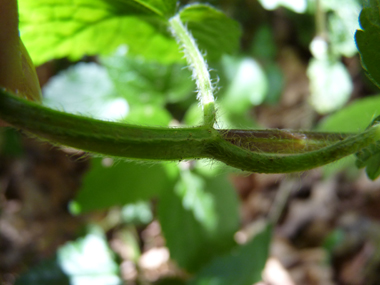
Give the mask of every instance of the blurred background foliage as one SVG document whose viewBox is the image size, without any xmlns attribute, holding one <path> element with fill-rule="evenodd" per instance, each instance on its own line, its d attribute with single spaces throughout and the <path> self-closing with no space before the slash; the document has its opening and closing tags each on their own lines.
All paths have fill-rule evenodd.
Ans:
<svg viewBox="0 0 380 285">
<path fill-rule="evenodd" d="M 264 279 L 263 284 L 335 284 L 377 284 L 379 276 L 375 274 L 380 262 L 378 252 L 379 225 L 369 208 L 363 213 L 356 209 L 347 216 L 347 208 L 368 203 L 376 210 L 380 188 L 379 183 L 367 184 L 351 157 L 318 170 L 296 175 L 273 175 L 241 174 L 215 161 L 192 161 L 156 164 L 131 162 L 115 158 L 92 157 L 69 149 L 59 149 L 33 141 L 10 129 L 2 129 L 0 136 L 0 204 L 0 268 L 2 284 L 222 284 L 249 285 Z M 336 0 L 213 0 L 196 2 L 211 4 L 239 23 L 228 22 L 217 12 L 204 7 L 198 9 L 188 8 L 181 12 L 207 56 L 216 90 L 219 128 L 280 128 L 343 132 L 356 132 L 364 129 L 380 109 L 378 90 L 363 74 L 354 40 L 361 5 L 359 0 L 340 1 Z M 48 13 L 48 8 L 24 0 L 20 2 L 21 34 L 36 63 L 45 63 L 37 68 L 46 106 L 99 119 L 157 126 L 194 126 L 199 124 L 202 117 L 190 72 L 165 28 L 160 27 L 158 35 L 132 17 L 112 25 L 121 29 L 109 46 L 105 44 L 113 34 L 106 32 L 105 27 L 95 27 L 84 36 L 94 40 L 93 46 L 79 46 L 80 38 L 54 49 L 39 54 L 38 44 L 44 40 L 31 29 L 33 20 L 37 26 L 39 18 L 27 18 L 32 8 Z M 72 26 L 62 26 L 57 22 L 47 30 L 70 34 Z M 353 262 L 363 255 L 361 249 L 369 247 L 364 264 L 358 269 Z M 351 268 L 359 270 L 354 279 L 349 273 Z M 204 15 L 211 15 L 213 21 L 202 22 Z M 81 48 L 93 51 L 85 57 Z M 182 0 L 180 6 L 193 2 Z M 93 18 L 103 17 L 99 11 Z M 351 191 L 363 191 L 364 196 Z M 131 24 L 138 32 L 130 31 Z M 290 269 L 298 266 L 298 272 Z"/>
</svg>

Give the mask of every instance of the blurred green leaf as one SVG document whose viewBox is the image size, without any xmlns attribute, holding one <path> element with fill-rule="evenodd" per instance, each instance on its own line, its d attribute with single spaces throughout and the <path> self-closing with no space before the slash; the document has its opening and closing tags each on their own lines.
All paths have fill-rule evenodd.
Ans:
<svg viewBox="0 0 380 285">
<path fill-rule="evenodd" d="M 262 69 L 258 63 L 251 58 L 244 58 L 240 59 L 227 56 L 223 57 L 224 70 L 226 70 L 227 75 L 230 79 L 230 83 L 227 88 L 226 92 L 218 103 L 227 106 L 229 112 L 236 113 L 241 113 L 246 111 L 253 106 L 262 103 L 265 97 L 268 87 L 267 79 Z"/>
<path fill-rule="evenodd" d="M 357 53 L 357 49 L 353 40 L 352 39 L 356 31 L 359 27 L 359 23 L 353 19 L 358 19 L 361 8 L 361 6 L 358 0 L 346 0 L 343 6 L 341 0 L 323 0 L 322 3 L 323 8 L 328 14 L 328 27 L 329 41 L 332 53 L 335 55 L 340 56 L 352 57 Z"/>
<path fill-rule="evenodd" d="M 259 27 L 254 36 L 254 39 L 251 45 L 251 51 L 252 55 L 260 60 L 273 61 L 277 53 L 277 48 L 274 37 L 273 32 L 273 31 L 269 25 L 264 25 L 260 27 Z"/>
<path fill-rule="evenodd" d="M 123 207 L 121 211 L 121 216 L 124 222 L 128 223 L 132 223 L 137 225 L 142 224 L 147 224 L 152 221 L 153 217 L 152 211 L 148 202 L 140 201 L 139 202 L 128 204 L 124 206 Z"/>
<path fill-rule="evenodd" d="M 95 63 L 78 63 L 50 79 L 43 89 L 44 99 L 44 104 L 52 108 L 75 114 L 81 114 L 92 117 L 105 120 L 119 120 L 126 116 L 129 107 L 127 101 L 123 98 L 117 95 L 115 88 L 106 71 L 103 67 Z"/>
<path fill-rule="evenodd" d="M 366 167 L 366 172 L 368 176 L 371 180 L 374 180 L 380 176 L 380 142 L 375 142 L 377 143 L 372 144 L 356 153 L 356 165 L 359 169 L 360 168 Z M 376 124 L 380 123 L 380 115 L 373 120 L 369 126 L 370 127 Z"/>
<path fill-rule="evenodd" d="M 228 56 L 224 56 L 222 59 L 222 66 L 226 80 L 225 87 L 222 86 L 223 93 L 222 91 L 217 101 L 220 118 L 218 118 L 218 123 L 221 128 L 249 128 L 258 127 L 250 116 L 248 112 L 253 106 L 261 104 L 265 98 L 268 90 L 268 84 L 266 76 L 259 64 L 253 58 L 240 58 Z"/>
<path fill-rule="evenodd" d="M 380 113 L 380 96 L 374 96 L 356 100 L 344 108 L 329 116 L 324 119 L 318 124 L 317 129 L 318 131 L 335 132 L 358 132 L 363 131 L 375 116 Z M 324 168 L 324 172 L 329 175 L 331 175 L 336 172 L 354 166 L 354 161 L 353 156 L 350 156 L 328 165 Z"/>
<path fill-rule="evenodd" d="M 357 157 L 356 164 L 358 168 L 363 168 L 364 166 L 368 177 L 372 180 L 373 180 L 377 179 L 380 175 L 380 143 L 376 143 L 364 149 L 363 149 L 356 154 Z"/>
<path fill-rule="evenodd" d="M 280 99 L 283 92 L 285 79 L 284 78 L 283 72 L 279 66 L 278 65 L 278 64 L 273 62 L 268 64 L 264 66 L 264 71 L 265 71 L 268 82 L 268 90 L 264 102 L 270 104 L 274 105 L 278 103 Z"/>
<path fill-rule="evenodd" d="M 56 258 L 51 259 L 43 261 L 32 267 L 26 272 L 20 275 L 16 280 L 15 285 L 52 285 L 50 284 L 59 285 L 71 285 L 69 276 L 64 273 L 59 264 Z"/>
<path fill-rule="evenodd" d="M 200 176 L 193 173 L 188 170 L 183 170 L 180 175 L 180 179 L 177 183 L 175 187 L 175 193 L 180 197 L 182 201 L 182 205 L 185 210 L 192 212 L 196 220 L 208 231 L 213 232 L 216 228 L 218 222 L 217 219 L 215 206 L 214 202 L 214 198 L 211 194 L 206 191 L 205 187 L 206 187 L 204 179 Z"/>
<path fill-rule="evenodd" d="M 380 19 L 379 15 L 380 11 L 380 4 L 378 0 L 371 0 L 369 1 L 364 1 L 364 6 L 362 11 L 360 15 L 360 23 L 362 30 L 357 30 L 355 37 L 356 43 L 360 53 L 363 68 L 365 69 L 369 78 L 380 88 L 380 55 L 379 51 L 380 41 Z"/>
<path fill-rule="evenodd" d="M 131 106 L 131 109 L 128 114 L 123 121 L 124 121 L 130 124 L 145 125 L 149 124 L 155 126 L 168 126 L 172 118 L 171 114 L 165 109 L 159 106 L 155 105 L 149 105 L 145 105 Z"/>
<path fill-rule="evenodd" d="M 239 42 L 241 34 L 241 30 L 239 24 L 235 21 L 227 17 L 223 12 L 219 11 L 208 5 L 200 4 L 186 5 L 179 13 L 181 19 L 187 26 L 196 40 L 201 51 L 205 52 L 206 59 L 210 61 L 216 61 L 225 53 L 230 54 L 239 48 Z"/>
<path fill-rule="evenodd" d="M 189 285 L 228 285 L 232 284 L 237 285 L 250 285 L 262 280 L 261 276 L 269 254 L 269 248 L 271 240 L 272 228 L 269 224 L 263 231 L 258 234 L 250 241 L 247 244 L 240 246 L 233 251 L 226 255 L 217 257 L 204 267 L 197 274 L 193 280 L 189 282 Z"/>
<path fill-rule="evenodd" d="M 254 39 L 251 45 L 251 53 L 253 57 L 258 59 L 261 64 L 266 76 L 267 86 L 267 90 L 265 96 L 265 103 L 272 104 L 277 104 L 281 96 L 284 86 L 284 82 L 283 73 L 278 64 L 275 60 L 277 53 L 277 48 L 274 37 L 272 29 L 267 25 L 262 25 L 255 34 Z"/>
<path fill-rule="evenodd" d="M 318 112 L 322 114 L 334 111 L 342 107 L 348 100 L 351 94 L 353 88 L 351 78 L 345 66 L 341 62 L 320 58 L 322 59 L 312 59 L 308 67 L 307 74 L 310 80 L 311 98 L 311 103 Z"/>
<path fill-rule="evenodd" d="M 86 212 L 91 210 L 102 209 L 117 205 L 122 205 L 148 199 L 159 196 L 163 192 L 172 191 L 176 177 L 176 165 L 168 163 L 164 164 L 144 165 L 134 162 L 114 161 L 109 158 L 94 158 L 92 161 L 92 167 L 84 179 L 82 187 L 78 193 L 73 203 L 72 208 L 76 213 Z"/>
<path fill-rule="evenodd" d="M 174 103 L 186 99 L 189 95 L 193 95 L 195 89 L 195 85 L 191 79 L 191 72 L 180 64 L 163 65 L 158 63 L 149 62 L 139 57 L 132 57 L 128 55 L 126 46 L 120 46 L 114 55 L 107 57 L 102 57 L 101 62 L 106 68 L 111 79 L 120 95 L 127 99 L 130 104 L 148 104 L 163 105 L 166 103 Z"/>
<path fill-rule="evenodd" d="M 0 154 L 1 154 L 7 157 L 19 157 L 23 155 L 25 150 L 24 149 L 22 143 L 22 139 L 19 131 L 13 128 L 8 127 L 6 128 L 0 128 Z"/>
<path fill-rule="evenodd" d="M 201 176 L 194 177 L 194 174 L 186 179 L 194 179 L 198 182 L 192 182 L 193 187 L 200 187 L 196 183 L 200 184 L 204 183 L 203 194 L 191 197 L 172 191 L 167 191 L 162 194 L 160 198 L 158 212 L 158 217 L 172 258 L 177 261 L 180 266 L 191 272 L 196 271 L 213 258 L 229 250 L 234 245 L 233 236 L 237 229 L 239 224 L 238 209 L 238 203 L 235 191 L 227 180 L 225 176 L 215 176 L 200 182 Z M 204 223 L 200 222 L 201 216 L 196 217 L 194 212 L 194 207 L 205 207 L 205 201 L 195 201 L 198 199 L 205 199 L 203 198 L 212 199 L 212 203 L 215 210 L 217 224 L 215 229 L 210 231 Z M 185 199 L 193 199 L 190 204 L 193 208 L 186 206 L 190 203 Z M 188 191 L 194 191 L 194 189 L 185 189 Z"/>
<path fill-rule="evenodd" d="M 346 107 L 327 117 L 321 121 L 317 127 L 317 130 L 321 131 L 336 132 L 358 132 L 363 131 L 374 118 L 376 115 L 380 114 L 380 95 L 359 99 L 354 101 Z"/>
<path fill-rule="evenodd" d="M 191 126 L 197 126 L 201 124 L 202 122 L 203 116 L 203 112 L 201 107 L 198 102 L 193 104 L 187 109 L 183 121 L 186 125 Z"/>
<path fill-rule="evenodd" d="M 121 280 L 119 276 L 119 267 L 113 259 L 112 253 L 106 241 L 103 232 L 98 228 L 93 228 L 91 232 L 84 237 L 72 242 L 67 243 L 58 250 L 57 257 L 61 268 L 70 279 L 70 284 L 75 285 L 86 285 L 90 284 L 95 285 L 117 285 L 121 284 Z"/>
<path fill-rule="evenodd" d="M 56 258 L 42 262 L 25 273 L 18 278 L 15 284 L 20 285 L 87 285 L 89 284 L 94 285 L 117 285 L 122 284 L 119 274 L 119 267 L 113 259 L 113 255 L 106 241 L 102 230 L 94 227 L 90 231 L 86 236 L 75 241 L 67 243 L 58 249 Z"/>
</svg>

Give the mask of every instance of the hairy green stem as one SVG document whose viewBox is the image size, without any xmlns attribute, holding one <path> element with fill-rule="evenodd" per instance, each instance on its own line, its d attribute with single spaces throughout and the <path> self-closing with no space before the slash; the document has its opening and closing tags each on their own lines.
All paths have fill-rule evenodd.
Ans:
<svg viewBox="0 0 380 285">
<path fill-rule="evenodd" d="M 354 134 L 347 133 L 331 133 L 321 132 L 299 131 L 274 129 L 268 130 L 239 130 L 235 129 L 231 130 L 225 130 L 218 130 L 226 141 L 245 149 L 256 152 L 262 152 L 278 154 L 294 154 L 308 152 L 322 148 L 343 140 Z"/>
<path fill-rule="evenodd" d="M 213 89 L 208 69 L 207 64 L 204 59 L 196 44 L 194 39 L 191 34 L 182 23 L 179 15 L 176 15 L 169 20 L 170 27 L 173 34 L 177 40 L 182 46 L 187 60 L 193 72 L 193 77 L 195 80 L 199 91 L 198 98 L 201 102 L 203 108 L 204 114 L 204 125 L 209 127 L 213 127 L 215 120 L 215 106 L 213 93 Z"/>
<path fill-rule="evenodd" d="M 284 173 L 308 170 L 329 163 L 356 152 L 365 147 L 380 140 L 380 124 L 377 122 L 372 126 L 362 133 L 350 136 L 342 140 L 316 150 L 302 153 L 288 155 L 257 152 L 234 144 L 223 138 L 223 133 L 235 131 L 218 131 L 212 128 L 203 127 L 189 128 L 162 128 L 144 127 L 97 120 L 56 111 L 14 96 L 4 90 L 0 89 L 0 118 L 17 128 L 22 129 L 46 140 L 100 154 L 143 160 L 176 160 L 200 158 L 207 158 L 216 159 L 234 167 L 247 171 L 263 173 Z M 279 143 L 287 144 L 290 140 L 281 132 L 274 130 L 273 135 Z M 234 134 L 243 140 L 249 137 L 250 143 L 255 144 L 255 137 L 249 136 L 252 131 L 247 131 L 248 135 L 240 130 Z M 324 134 L 313 133 L 315 139 Z M 265 136 L 270 137 L 270 130 L 266 130 Z M 337 138 L 342 134 L 336 134 Z"/>
<path fill-rule="evenodd" d="M 177 160 L 209 157 L 204 147 L 220 135 L 214 130 L 208 130 L 203 127 L 193 128 L 165 128 L 145 127 L 102 121 L 57 111 L 39 105 L 16 97 L 0 89 L 0 118 L 17 128 L 24 130 L 41 138 L 57 144 L 61 144 L 99 154 L 143 160 Z"/>
<path fill-rule="evenodd" d="M 212 153 L 212 157 L 229 165 L 246 171 L 262 173 L 288 173 L 308 170 L 314 168 L 333 162 L 351 154 L 355 153 L 361 149 L 380 140 L 380 124 L 376 124 L 362 133 L 351 136 L 341 141 L 326 147 L 321 148 L 317 150 L 304 153 L 291 155 L 279 155 L 253 152 L 249 150 L 234 145 L 224 140 L 217 143 L 209 152 Z"/>
</svg>

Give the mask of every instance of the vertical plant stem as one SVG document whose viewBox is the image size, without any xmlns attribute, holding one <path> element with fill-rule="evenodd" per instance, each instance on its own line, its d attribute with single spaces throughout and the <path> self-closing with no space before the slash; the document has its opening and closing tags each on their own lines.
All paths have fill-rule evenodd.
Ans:
<svg viewBox="0 0 380 285">
<path fill-rule="evenodd" d="M 41 95 L 38 79 L 33 63 L 19 36 L 18 23 L 19 22 L 17 0 L 0 0 L 0 87 L 2 87 L 12 91 L 16 95 L 20 97 L 26 98 L 29 100 L 40 101 Z"/>
<path fill-rule="evenodd" d="M 193 77 L 196 81 L 198 89 L 198 98 L 202 105 L 204 113 L 204 125 L 208 127 L 213 127 L 215 120 L 215 106 L 213 93 L 213 89 L 207 65 L 200 51 L 199 50 L 195 41 L 191 34 L 183 24 L 178 14 L 169 20 L 171 30 L 177 41 L 181 44 L 187 60 L 193 72 Z"/>
<path fill-rule="evenodd" d="M 8 89 L 15 93 L 18 93 L 19 85 L 19 78 L 22 73 L 22 70 L 20 58 L 20 46 L 18 26 L 18 21 L 17 0 L 0 0 L 0 86 Z"/>
</svg>

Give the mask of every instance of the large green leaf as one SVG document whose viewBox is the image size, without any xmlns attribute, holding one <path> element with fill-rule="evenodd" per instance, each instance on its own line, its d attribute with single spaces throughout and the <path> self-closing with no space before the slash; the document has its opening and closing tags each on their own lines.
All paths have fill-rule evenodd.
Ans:
<svg viewBox="0 0 380 285">
<path fill-rule="evenodd" d="M 85 55 L 106 54 L 112 52 L 121 44 L 127 44 L 131 54 L 140 54 L 150 59 L 160 59 L 164 62 L 181 60 L 181 55 L 177 52 L 177 47 L 167 30 L 166 24 L 167 20 L 166 16 L 174 14 L 176 0 L 167 1 L 161 0 L 150 1 L 136 0 L 114 1 L 98 0 L 79 0 L 75 1 L 63 0 L 19 0 L 19 7 L 21 36 L 32 58 L 37 65 L 51 59 L 68 56 L 72 59 L 78 59 Z"/>
<path fill-rule="evenodd" d="M 246 244 L 237 248 L 226 255 L 217 257 L 213 261 L 203 268 L 199 272 L 194 279 L 189 282 L 190 285 L 228 285 L 232 284 L 237 285 L 250 285 L 262 280 L 261 276 L 269 254 L 269 250 L 271 239 L 272 227 L 268 224 L 263 231 L 258 234 L 250 241 Z"/>
<path fill-rule="evenodd" d="M 379 51 L 380 43 L 380 0 L 368 0 L 363 2 L 364 4 L 363 9 L 360 15 L 360 22 L 362 30 L 358 30 L 355 35 L 356 43 L 360 53 L 363 67 L 366 71 L 369 78 L 380 88 L 380 55 Z"/>
<path fill-rule="evenodd" d="M 122 44 L 126 44 L 131 55 L 141 55 L 147 59 L 164 63 L 183 62 L 183 56 L 179 50 L 178 45 L 168 31 L 168 18 L 174 15 L 176 7 L 176 0 L 84 0 L 19 0 L 19 7 L 21 36 L 32 58 L 37 65 L 54 58 L 68 57 L 74 60 L 80 59 L 84 55 L 109 54 Z M 202 49 L 208 54 L 209 59 L 215 59 L 225 52 L 232 52 L 238 45 L 240 31 L 236 22 L 228 18 L 222 13 L 208 6 L 202 5 L 193 5 L 184 7 L 181 13 L 181 17 L 186 23 L 194 35 Z"/>
<path fill-rule="evenodd" d="M 167 191 L 160 197 L 158 213 L 159 220 L 172 258 L 177 261 L 180 266 L 192 272 L 200 268 L 216 256 L 220 255 L 227 251 L 234 245 L 233 236 L 238 228 L 239 221 L 238 212 L 238 203 L 236 195 L 233 188 L 227 180 L 225 176 L 215 176 L 212 178 L 206 179 L 199 175 L 193 173 L 182 178 L 177 185 L 175 191 Z"/>
<path fill-rule="evenodd" d="M 77 195 L 72 205 L 72 210 L 76 213 L 105 208 L 117 205 L 122 205 L 148 199 L 159 195 L 163 192 L 170 192 L 176 178 L 176 165 L 168 163 L 167 164 L 143 165 L 133 162 L 128 162 L 118 161 L 114 162 L 110 159 L 96 158 L 92 160 L 92 167 L 84 179 L 82 188 Z"/>
</svg>

